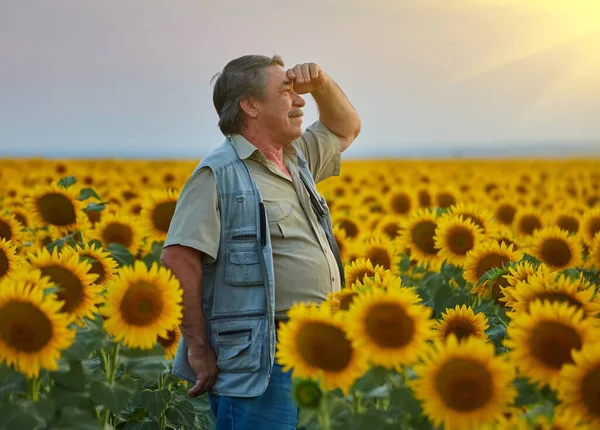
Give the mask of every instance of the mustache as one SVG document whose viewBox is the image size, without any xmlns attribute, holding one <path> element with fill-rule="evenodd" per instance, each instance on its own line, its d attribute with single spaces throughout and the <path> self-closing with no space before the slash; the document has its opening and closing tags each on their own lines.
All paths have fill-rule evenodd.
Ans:
<svg viewBox="0 0 600 430">
<path fill-rule="evenodd" d="M 292 111 L 288 114 L 288 116 L 293 117 L 298 117 L 303 116 L 303 113 L 301 109 L 296 109 Z"/>
</svg>

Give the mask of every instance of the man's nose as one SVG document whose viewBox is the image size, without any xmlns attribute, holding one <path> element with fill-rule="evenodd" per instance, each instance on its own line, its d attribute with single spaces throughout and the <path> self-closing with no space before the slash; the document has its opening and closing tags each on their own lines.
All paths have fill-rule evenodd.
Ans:
<svg viewBox="0 0 600 430">
<path fill-rule="evenodd" d="M 294 101 L 294 106 L 297 106 L 301 107 L 305 106 L 306 102 L 305 102 L 304 98 L 299 95 L 296 95 L 296 97 Z"/>
</svg>

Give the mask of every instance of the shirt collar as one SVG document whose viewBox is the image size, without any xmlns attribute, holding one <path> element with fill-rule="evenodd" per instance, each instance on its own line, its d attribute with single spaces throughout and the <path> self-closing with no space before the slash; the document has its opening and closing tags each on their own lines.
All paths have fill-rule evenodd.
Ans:
<svg viewBox="0 0 600 430">
<path fill-rule="evenodd" d="M 244 160 L 251 157 L 255 152 L 261 153 L 256 147 L 241 134 L 234 134 L 230 136 L 230 140 L 240 159 Z M 284 153 L 291 156 L 297 156 L 296 147 L 293 144 L 288 146 L 283 149 Z"/>
</svg>

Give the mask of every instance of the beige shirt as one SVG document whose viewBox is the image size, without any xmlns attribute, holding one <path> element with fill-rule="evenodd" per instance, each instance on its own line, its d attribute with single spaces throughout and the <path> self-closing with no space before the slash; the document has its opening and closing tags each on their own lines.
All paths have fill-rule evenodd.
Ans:
<svg viewBox="0 0 600 430">
<path fill-rule="evenodd" d="M 311 206 L 309 195 L 300 179 L 295 147 L 284 148 L 284 161 L 294 180 L 289 180 L 275 164 L 268 161 L 262 153 L 241 135 L 233 135 L 231 140 L 239 155 L 245 162 L 263 197 L 268 220 L 273 252 L 275 287 L 275 306 L 276 318 L 284 318 L 287 310 L 296 302 L 323 302 L 330 291 L 339 291 L 342 286 L 335 258 L 330 248 L 325 234 Z M 214 177 L 210 168 L 204 168 L 187 180 L 180 194 L 164 247 L 178 243 L 202 251 L 204 264 L 212 263 L 217 259 L 220 235 L 220 215 Z M 296 141 L 303 153 L 311 173 L 316 183 L 340 173 L 341 153 L 338 137 L 317 120 Z"/>
</svg>

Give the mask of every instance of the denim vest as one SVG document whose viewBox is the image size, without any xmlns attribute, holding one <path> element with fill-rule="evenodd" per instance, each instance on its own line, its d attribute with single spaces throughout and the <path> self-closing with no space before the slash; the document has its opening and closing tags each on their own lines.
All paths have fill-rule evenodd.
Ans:
<svg viewBox="0 0 600 430">
<path fill-rule="evenodd" d="M 208 340 L 217 357 L 217 365 L 220 371 L 211 392 L 218 395 L 248 397 L 260 395 L 266 390 L 275 358 L 276 343 L 274 313 L 275 293 L 271 242 L 266 214 L 260 191 L 251 176 L 244 161 L 240 159 L 229 138 L 203 159 L 194 172 L 205 166 L 211 168 L 215 178 L 221 218 L 220 242 L 216 263 L 203 266 L 202 291 L 202 302 Z M 337 245 L 333 236 L 329 209 L 323 197 L 318 193 L 312 176 L 298 146 L 294 145 L 297 151 L 300 176 L 311 196 L 312 206 L 326 233 L 329 242 L 337 261 L 343 285 L 344 273 Z M 172 373 L 178 377 L 195 383 L 196 375 L 189 365 L 187 357 L 188 349 L 182 336 L 173 362 Z"/>
</svg>

